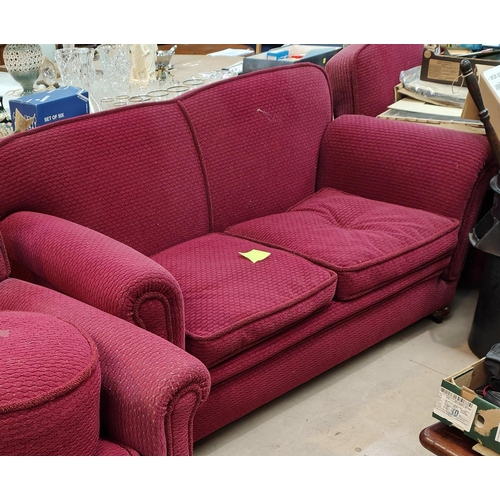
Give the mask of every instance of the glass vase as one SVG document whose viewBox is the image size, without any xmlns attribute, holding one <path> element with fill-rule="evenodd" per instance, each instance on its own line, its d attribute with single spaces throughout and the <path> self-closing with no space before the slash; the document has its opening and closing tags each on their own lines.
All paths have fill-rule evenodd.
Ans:
<svg viewBox="0 0 500 500">
<path fill-rule="evenodd" d="M 85 48 L 64 48 L 55 50 L 54 53 L 55 60 L 60 72 L 61 80 L 61 84 L 67 86 L 73 86 L 83 88 L 89 91 L 94 82 L 95 78 L 94 60 L 95 52 L 94 48 Z"/>
<path fill-rule="evenodd" d="M 132 64 L 129 45 L 127 44 L 102 44 L 97 47 L 97 51 L 99 55 L 102 64 L 103 80 L 102 82 L 104 94 L 113 97 L 120 94 L 124 94 L 128 93 L 130 86 Z"/>
</svg>

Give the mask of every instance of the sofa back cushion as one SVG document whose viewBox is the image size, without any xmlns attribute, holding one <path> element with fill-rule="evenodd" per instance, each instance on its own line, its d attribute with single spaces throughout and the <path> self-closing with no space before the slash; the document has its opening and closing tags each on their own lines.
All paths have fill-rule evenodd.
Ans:
<svg viewBox="0 0 500 500">
<path fill-rule="evenodd" d="M 332 86 L 334 111 L 336 117 L 345 114 L 360 114 L 370 116 L 376 116 L 386 110 L 388 106 L 394 102 L 394 88 L 399 82 L 401 72 L 421 65 L 424 44 L 353 44 L 345 48 L 329 60 L 325 67 Z"/>
<path fill-rule="evenodd" d="M 202 88 L 181 98 L 198 146 L 209 189 L 212 211 L 212 231 L 220 231 L 231 225 L 245 220 L 283 211 L 314 192 L 320 142 L 326 127 L 332 118 L 332 107 L 329 84 L 324 69 L 316 65 L 304 63 L 245 74 L 231 80 Z"/>
<path fill-rule="evenodd" d="M 171 101 L 141 104 L 68 119 L 0 139 L 0 220 L 17 211 L 41 212 L 67 219 L 105 234 L 149 256 L 175 245 L 243 220 L 282 211 L 314 192 L 320 144 L 325 129 L 333 116 L 328 80 L 322 67 L 310 64 L 301 64 L 286 68 L 275 68 L 228 79 L 187 93 Z"/>
<path fill-rule="evenodd" d="M 137 105 L 65 120 L 21 133 L 0 140 L 1 174 L 0 219 L 4 218 L 12 212 L 25 210 L 45 213 L 61 217 L 94 229 L 129 245 L 147 255 L 151 255 L 167 247 L 206 233 L 209 229 L 206 191 L 197 151 L 187 122 L 179 106 L 173 101 L 147 105 Z"/>
</svg>

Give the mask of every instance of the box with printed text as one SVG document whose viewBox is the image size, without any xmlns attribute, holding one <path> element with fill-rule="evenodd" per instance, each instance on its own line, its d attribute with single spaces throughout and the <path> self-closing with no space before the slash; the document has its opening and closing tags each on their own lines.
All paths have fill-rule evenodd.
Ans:
<svg viewBox="0 0 500 500">
<path fill-rule="evenodd" d="M 481 396 L 481 389 L 487 386 L 489 381 L 488 372 L 484 363 L 484 358 L 442 380 L 432 415 L 449 426 L 453 426 L 461 430 L 468 436 L 481 445 L 500 454 L 500 407 L 488 401 Z"/>
<path fill-rule="evenodd" d="M 88 91 L 81 88 L 67 86 L 58 88 L 26 95 L 9 101 L 9 104 L 13 127 L 16 131 L 16 109 L 27 120 L 34 119 L 28 128 L 33 128 L 64 119 L 90 113 Z"/>
</svg>

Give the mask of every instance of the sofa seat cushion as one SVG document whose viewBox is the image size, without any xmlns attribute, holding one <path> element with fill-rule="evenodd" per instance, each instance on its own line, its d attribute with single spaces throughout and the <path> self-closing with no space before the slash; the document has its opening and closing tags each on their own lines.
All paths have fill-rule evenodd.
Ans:
<svg viewBox="0 0 500 500">
<path fill-rule="evenodd" d="M 284 249 L 334 271 L 339 276 L 335 298 L 339 300 L 352 300 L 383 286 L 403 276 L 414 274 L 419 280 L 426 268 L 445 268 L 449 262 L 457 241 L 459 221 L 420 210 L 363 198 L 331 188 L 324 188 L 284 213 L 270 215 L 235 225 L 227 229 L 226 233 L 276 248 Z"/>
<path fill-rule="evenodd" d="M 238 238 L 218 233 L 212 233 L 172 247 L 151 258 L 169 270 L 179 283 L 185 303 L 186 350 L 210 367 L 227 358 L 246 349 L 298 321 L 331 302 L 335 292 L 337 277 L 333 271 L 322 268 L 302 258 L 278 249 L 273 249 Z M 258 250 L 271 253 L 268 257 L 255 263 L 240 254 Z"/>
<path fill-rule="evenodd" d="M 99 445 L 99 411 L 101 376 L 97 348 L 89 337 L 74 326 L 55 317 L 38 313 L 11 311 L 2 311 L 0 315 L 0 357 L 1 361 L 0 406 L 0 455 L 95 455 Z"/>
</svg>

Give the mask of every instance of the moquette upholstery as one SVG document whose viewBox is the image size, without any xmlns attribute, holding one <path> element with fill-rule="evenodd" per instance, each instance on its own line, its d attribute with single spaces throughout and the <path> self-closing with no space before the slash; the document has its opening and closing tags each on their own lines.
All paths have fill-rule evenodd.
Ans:
<svg viewBox="0 0 500 500">
<path fill-rule="evenodd" d="M 354 44 L 346 47 L 335 56 L 328 61 L 325 67 L 331 86 L 335 104 L 334 113 L 336 117 L 346 114 L 360 114 L 370 116 L 376 116 L 384 112 L 394 101 L 394 88 L 400 81 L 401 72 L 421 66 L 424 48 L 424 44 Z M 467 287 L 479 287 L 482 279 L 487 254 L 471 247 L 468 252 L 465 265 L 461 277 L 461 284 Z M 485 194 L 479 218 L 491 209 L 493 192 L 489 189 Z"/>
<path fill-rule="evenodd" d="M 453 302 L 468 246 L 467 235 L 477 218 L 481 200 L 495 169 L 486 137 L 349 114 L 333 119 L 334 104 L 326 71 L 315 64 L 302 63 L 254 72 L 204 86 L 169 101 L 140 104 L 50 124 L 1 140 L 0 225 L 15 276 L 59 291 L 156 334 L 158 345 L 184 350 L 187 358 L 202 362 L 210 374 L 210 394 L 194 416 L 193 440 L 198 440 Z M 141 348 L 145 333 L 119 341 L 120 349 Z M 144 350 L 142 360 L 152 353 Z"/>
<path fill-rule="evenodd" d="M 423 44 L 353 44 L 347 46 L 327 62 L 325 69 L 328 75 L 331 85 L 335 103 L 335 117 L 345 114 L 360 114 L 368 116 L 376 116 L 387 110 L 388 106 L 394 102 L 394 88 L 400 81 L 400 73 L 421 65 L 424 46 Z"/>
<path fill-rule="evenodd" d="M 0 348 L 1 372 L 0 395 L 0 455 L 80 455 L 187 455 L 193 452 L 193 417 L 198 407 L 208 396 L 210 381 L 208 371 L 200 362 L 182 350 L 145 330 L 51 289 L 10 277 L 10 270 L 3 243 L 0 239 Z"/>
</svg>

